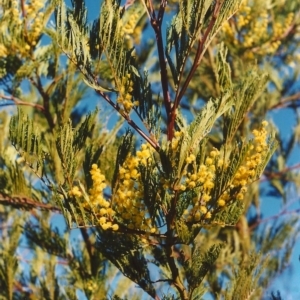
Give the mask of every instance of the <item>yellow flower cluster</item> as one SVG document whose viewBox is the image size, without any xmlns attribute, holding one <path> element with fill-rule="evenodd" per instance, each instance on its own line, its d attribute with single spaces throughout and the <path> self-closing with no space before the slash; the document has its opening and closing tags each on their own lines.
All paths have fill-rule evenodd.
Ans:
<svg viewBox="0 0 300 300">
<path fill-rule="evenodd" d="M 12 21 L 16 24 L 20 25 L 22 22 L 20 18 L 20 12 L 19 5 L 19 1 L 15 0 L 13 0 L 11 3 L 11 15 Z"/>
<path fill-rule="evenodd" d="M 220 158 L 220 154 L 217 149 L 213 149 L 206 158 L 204 164 L 201 164 L 196 172 L 192 173 L 187 173 L 185 181 L 180 187 L 181 191 L 185 191 L 187 189 L 192 189 L 197 188 L 197 192 L 199 196 L 193 199 L 193 206 L 191 210 L 185 212 L 185 216 L 188 221 L 199 221 L 202 216 L 207 219 L 211 218 L 211 211 L 208 211 L 208 203 L 211 199 L 211 192 L 215 185 L 214 183 L 216 172 L 216 168 L 223 166 L 223 159 Z M 187 157 L 186 162 L 188 164 L 192 164 L 196 157 L 192 154 Z"/>
<path fill-rule="evenodd" d="M 290 12 L 284 20 L 283 22 L 275 22 L 273 25 L 274 38 L 280 38 L 291 25 L 294 19 L 294 13 Z"/>
<path fill-rule="evenodd" d="M 95 208 L 97 208 L 98 213 L 99 217 L 99 223 L 104 230 L 111 228 L 111 229 L 115 231 L 119 229 L 118 224 L 113 224 L 112 222 L 115 212 L 111 207 L 111 203 L 104 198 L 103 194 L 103 190 L 106 188 L 105 177 L 101 172 L 97 165 L 93 163 L 90 173 L 93 181 L 93 185 L 89 192 L 90 196 L 89 195 L 91 205 Z"/>
<path fill-rule="evenodd" d="M 175 131 L 174 135 L 174 139 L 173 137 L 171 144 L 171 149 L 174 151 L 176 151 L 178 147 L 180 139 L 183 135 L 183 132 L 181 131 Z"/>
<path fill-rule="evenodd" d="M 121 26 L 122 34 L 123 35 L 129 35 L 134 33 L 134 30 L 137 22 L 139 18 L 138 14 L 134 13 L 132 13 L 132 15 L 131 13 L 128 21 L 127 21 L 125 25 L 124 26 L 122 21 L 121 23 L 122 27 Z"/>
<path fill-rule="evenodd" d="M 80 197 L 82 196 L 82 192 L 80 191 L 78 186 L 74 186 L 70 192 L 69 190 L 69 196 Z"/>
<path fill-rule="evenodd" d="M 241 5 L 239 11 L 235 17 L 224 24 L 223 31 L 226 41 L 231 44 L 238 45 L 246 50 L 244 55 L 249 58 L 253 58 L 253 52 L 254 52 L 260 55 L 272 54 L 276 52 L 281 43 L 281 39 L 283 38 L 286 31 L 292 23 L 294 18 L 294 14 L 290 12 L 287 16 L 280 19 L 273 20 L 271 11 L 266 8 L 261 8 L 259 13 L 257 13 L 257 8 L 254 1 L 244 1 Z"/>
<path fill-rule="evenodd" d="M 92 279 L 87 279 L 87 281 L 85 283 L 85 288 L 90 291 L 95 291 L 95 290 L 97 287 L 97 283 Z"/>
<path fill-rule="evenodd" d="M 97 165 L 93 164 L 90 172 L 93 183 L 92 187 L 89 191 L 89 195 L 88 200 L 82 198 L 83 194 L 76 185 L 75 185 L 69 193 L 69 195 L 77 198 L 81 198 L 85 201 L 84 206 L 87 209 L 92 207 L 96 214 L 100 225 L 104 230 L 111 229 L 115 231 L 119 229 L 119 225 L 112 221 L 117 218 L 130 229 L 138 229 L 146 231 L 150 233 L 154 233 L 158 230 L 152 223 L 145 205 L 143 201 L 144 197 L 144 187 L 141 178 L 140 167 L 148 167 L 152 162 L 153 148 L 147 144 L 142 144 L 140 150 L 136 152 L 135 156 L 129 154 L 120 168 L 119 167 L 118 182 L 112 197 L 111 201 L 105 200 L 103 193 L 104 189 L 107 187 L 105 177 L 101 172 Z"/>
<path fill-rule="evenodd" d="M 44 13 L 42 12 L 38 12 L 36 16 L 33 20 L 34 20 L 29 33 L 29 40 L 32 46 L 35 46 L 36 44 L 36 42 L 42 31 L 43 25 L 43 21 Z"/>
<path fill-rule="evenodd" d="M 245 157 L 245 161 L 238 169 L 235 175 L 231 184 L 220 197 L 218 201 L 219 206 L 224 206 L 230 199 L 234 198 L 238 200 L 243 200 L 245 194 L 247 190 L 247 185 L 251 184 L 255 179 L 256 171 L 257 167 L 261 164 L 268 150 L 267 139 L 267 132 L 266 128 L 268 125 L 268 121 L 263 121 L 261 128 L 252 132 L 254 137 L 253 142 L 250 147 Z M 230 192 L 233 190 L 235 191 L 234 195 Z"/>
<path fill-rule="evenodd" d="M 133 82 L 131 79 L 131 75 L 129 74 L 125 75 L 127 76 L 123 76 L 122 80 L 120 85 L 121 87 L 119 91 L 119 96 L 116 103 L 121 104 L 126 113 L 129 113 L 134 106 L 138 106 L 138 101 L 132 101 Z"/>
<path fill-rule="evenodd" d="M 24 4 L 23 12 L 20 5 L 20 1 L 12 0 L 10 9 L 5 12 L 10 14 L 9 18 L 14 27 L 14 34 L 18 34 L 18 36 L 22 37 L 22 42 L 17 43 L 8 35 L 6 36 L 8 45 L 3 46 L 0 50 L 0 56 L 6 56 L 7 49 L 16 54 L 25 57 L 29 56 L 31 48 L 36 45 L 38 39 L 42 32 L 43 26 L 44 13 L 40 10 L 45 7 L 47 2 L 46 0 L 32 0 L 29 4 Z"/>
<path fill-rule="evenodd" d="M 4 45 L 0 44 L 0 59 L 2 57 L 6 57 L 8 53 L 7 49 Z"/>
<path fill-rule="evenodd" d="M 114 209 L 123 220 L 129 229 L 139 229 L 151 232 L 155 232 L 156 228 L 152 226 L 152 222 L 148 215 L 147 210 L 142 200 L 144 196 L 144 190 L 139 169 L 142 166 L 146 166 L 152 162 L 152 148 L 147 144 L 142 144 L 140 151 L 137 151 L 136 156 L 129 155 L 119 170 L 119 183 L 116 191 L 113 196 L 113 201 Z"/>
<path fill-rule="evenodd" d="M 45 0 L 30 0 L 32 1 L 28 4 L 25 4 L 25 9 L 27 16 L 33 19 L 37 14 L 39 10 L 43 8 L 45 6 L 46 2 Z"/>
<path fill-rule="evenodd" d="M 222 172 L 226 170 L 230 162 L 225 162 L 221 157 L 220 153 L 217 149 L 213 149 L 206 158 L 204 164 L 201 164 L 196 172 L 192 173 L 187 173 L 184 179 L 184 183 L 181 184 L 180 189 L 182 192 L 193 189 L 197 192 L 198 196 L 193 199 L 193 205 L 185 211 L 184 216 L 187 221 L 198 221 L 211 218 L 214 209 L 223 207 L 230 202 L 236 200 L 243 200 L 247 189 L 247 185 L 251 184 L 256 179 L 257 169 L 263 161 L 268 150 L 267 139 L 267 129 L 268 121 L 263 121 L 260 129 L 252 131 L 254 138 L 245 157 L 244 161 L 239 167 L 232 180 L 217 199 L 212 199 L 211 193 L 215 185 L 216 175 L 216 171 L 218 170 Z M 187 165 L 192 164 L 195 159 L 195 157 L 192 153 L 186 160 Z"/>
<path fill-rule="evenodd" d="M 29 50 L 31 45 L 32 46 L 36 46 L 36 42 L 42 31 L 44 14 L 41 10 L 45 5 L 44 1 L 42 0 L 32 0 L 30 4 L 26 4 L 24 7 L 26 14 L 26 21 L 28 25 L 30 22 L 30 27 L 28 30 L 28 34 L 27 39 L 29 44 L 26 45 L 27 50 Z"/>
<path fill-rule="evenodd" d="M 137 45 L 141 43 L 142 34 L 141 34 L 145 24 L 145 19 L 143 18 L 144 14 L 144 7 L 137 1 L 132 5 L 127 8 L 122 16 L 122 18 L 119 22 L 119 26 L 120 34 L 124 38 L 126 47 L 129 49 L 131 49 Z"/>
</svg>

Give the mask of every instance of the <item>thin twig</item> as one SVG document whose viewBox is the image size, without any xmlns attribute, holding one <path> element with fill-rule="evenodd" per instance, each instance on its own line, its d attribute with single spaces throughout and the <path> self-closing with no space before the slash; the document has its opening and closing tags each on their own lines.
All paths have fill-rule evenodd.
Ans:
<svg viewBox="0 0 300 300">
<path fill-rule="evenodd" d="M 13 101 L 15 105 L 25 106 L 29 106 L 34 108 L 40 111 L 44 114 L 45 112 L 45 110 L 43 106 L 39 104 L 27 102 L 20 99 L 14 96 L 8 96 L 1 94 L 0 93 L 0 98 Z M 5 104 L 8 105 L 12 105 L 10 104 Z"/>
<path fill-rule="evenodd" d="M 108 104 L 112 106 L 127 122 L 130 126 L 144 138 L 156 151 L 160 151 L 160 147 L 158 143 L 145 134 L 139 126 L 132 120 L 128 114 L 122 111 L 120 107 L 111 100 L 106 94 L 101 91 L 97 90 L 94 91 L 99 95 L 105 100 L 106 100 Z"/>
<path fill-rule="evenodd" d="M 281 108 L 286 107 L 290 104 L 291 104 L 292 101 L 296 101 L 300 100 L 300 92 L 298 92 L 294 94 L 286 97 L 281 98 L 281 100 L 277 103 L 269 108 L 270 109 L 277 109 Z"/>
<path fill-rule="evenodd" d="M 171 121 L 171 113 L 172 109 L 169 91 L 168 84 L 167 66 L 165 57 L 164 52 L 164 48 L 161 30 L 161 27 L 167 1 L 162 0 L 161 3 L 158 15 L 156 18 L 153 10 L 150 22 L 156 36 L 157 49 L 158 53 L 160 68 L 161 78 L 161 82 L 164 104 L 167 116 L 168 129 L 167 134 L 168 140 L 172 140 L 173 136 L 174 128 Z"/>
<path fill-rule="evenodd" d="M 275 219 L 275 220 L 282 216 L 288 215 L 292 215 L 293 214 L 299 217 L 300 209 L 296 209 L 294 210 L 284 210 L 282 211 L 278 214 L 274 215 L 264 219 L 258 219 L 255 223 L 250 226 L 249 227 L 249 232 L 250 232 L 260 225 L 260 224 L 269 222 L 270 221 Z"/>
<path fill-rule="evenodd" d="M 266 177 L 261 179 L 260 182 L 265 181 L 273 179 L 279 179 L 288 172 L 296 169 L 300 169 L 300 163 L 298 163 L 294 165 L 289 167 L 284 168 L 282 171 L 276 172 L 264 171 L 264 173 L 263 173 Z"/>
<path fill-rule="evenodd" d="M 217 19 L 221 6 L 220 1 L 217 1 L 212 17 L 208 26 L 202 38 L 199 38 L 198 42 L 198 46 L 195 58 L 193 64 L 189 73 L 180 91 L 177 93 L 175 101 L 173 108 L 173 110 L 176 110 L 179 104 L 189 85 L 189 84 L 193 77 L 201 61 L 201 57 L 203 56 L 204 52 L 204 50 L 206 50 L 205 44 L 209 35 L 209 34 L 213 28 Z"/>
<path fill-rule="evenodd" d="M 157 141 L 146 135 L 140 127 L 130 118 L 129 114 L 123 111 L 119 105 L 114 103 L 107 94 L 106 94 L 100 90 L 94 88 L 94 91 L 100 96 L 111 106 L 126 120 L 128 124 L 146 140 L 158 153 L 160 149 L 160 145 L 157 142 Z M 81 66 L 81 68 L 77 66 L 77 62 L 66 52 L 65 52 L 63 48 L 62 50 L 69 59 L 77 68 L 84 77 L 89 81 L 93 80 L 92 84 L 98 86 L 99 84 L 97 80 L 97 77 L 93 74 L 86 74 L 83 69 Z M 91 77 L 87 79 L 87 75 Z"/>
<path fill-rule="evenodd" d="M 10 196 L 2 193 L 0 193 L 0 200 L 1 204 L 5 204 L 15 206 L 19 206 L 26 207 L 31 209 L 33 208 L 46 210 L 50 211 L 54 211 L 60 213 L 61 213 L 61 209 L 59 207 L 48 204 L 38 202 L 32 199 L 25 196 L 21 196 L 17 195 Z"/>
<path fill-rule="evenodd" d="M 87 251 L 89 256 L 90 262 L 90 266 L 93 277 L 97 275 L 98 268 L 97 264 L 94 263 L 94 250 L 95 250 L 93 245 L 88 234 L 87 229 L 88 228 L 80 228 L 81 233 L 86 246 Z"/>
<path fill-rule="evenodd" d="M 52 131 L 54 127 L 55 126 L 54 121 L 50 112 L 50 99 L 49 94 L 46 93 L 41 82 L 41 80 L 37 73 L 36 75 L 37 77 L 37 82 L 35 82 L 33 78 L 29 78 L 30 82 L 34 85 L 42 97 L 43 101 L 44 110 L 44 114 L 49 126 L 50 130 Z"/>
<path fill-rule="evenodd" d="M 169 226 L 171 224 L 168 224 L 167 242 L 168 246 L 165 247 L 166 255 L 167 262 L 172 274 L 172 278 L 171 282 L 175 287 L 180 295 L 180 299 L 184 300 L 188 300 L 188 292 L 185 287 L 180 277 L 179 271 L 175 262 L 175 260 L 173 256 L 172 255 L 172 250 L 173 242 L 172 244 L 173 236 L 173 232 Z"/>
</svg>

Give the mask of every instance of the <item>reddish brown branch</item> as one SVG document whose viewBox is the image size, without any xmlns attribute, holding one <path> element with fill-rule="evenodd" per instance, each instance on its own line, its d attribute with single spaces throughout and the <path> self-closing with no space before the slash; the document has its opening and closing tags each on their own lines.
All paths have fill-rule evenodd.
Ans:
<svg viewBox="0 0 300 300">
<path fill-rule="evenodd" d="M 171 112 L 172 110 L 171 102 L 169 93 L 168 82 L 167 68 L 166 59 L 164 53 L 164 49 L 161 29 L 164 13 L 167 1 L 162 0 L 161 3 L 157 18 L 153 10 L 150 22 L 156 36 L 157 49 L 158 53 L 160 67 L 161 81 L 162 90 L 165 108 L 167 116 L 167 125 L 168 123 L 167 136 L 168 140 L 172 140 L 174 132 L 174 124 L 172 124 Z"/>
<path fill-rule="evenodd" d="M 290 215 L 294 214 L 298 216 L 299 216 L 300 210 L 300 209 L 297 209 L 293 210 L 289 210 L 291 211 L 285 210 L 281 211 L 279 214 L 269 217 L 265 219 L 259 219 L 253 224 L 249 227 L 249 232 L 250 232 L 260 225 L 260 224 L 268 222 L 272 220 L 275 220 L 282 216 L 286 215 Z"/>
<path fill-rule="evenodd" d="M 300 92 L 296 93 L 292 95 L 285 97 L 281 98 L 281 100 L 277 103 L 269 108 L 270 109 L 277 109 L 285 107 L 289 105 L 293 101 L 295 101 L 300 100 Z"/>
<path fill-rule="evenodd" d="M 27 102 L 20 99 L 16 97 L 12 96 L 8 96 L 0 94 L 0 98 L 13 101 L 15 105 L 25 106 L 29 106 L 34 108 L 40 111 L 44 114 L 45 112 L 45 110 L 43 106 L 39 104 Z"/>
<path fill-rule="evenodd" d="M 44 113 L 44 115 L 48 123 L 50 130 L 52 131 L 54 127 L 55 126 L 54 121 L 50 112 L 50 99 L 49 95 L 45 92 L 43 87 L 39 76 L 37 76 L 37 82 L 35 82 L 33 78 L 29 78 L 30 82 L 34 85 L 42 97 L 43 101 Z"/>
<path fill-rule="evenodd" d="M 97 90 L 94 91 L 99 95 L 105 100 L 106 100 L 108 104 L 112 106 L 115 110 L 119 112 L 119 113 L 135 131 L 139 133 L 156 151 L 160 151 L 160 147 L 158 143 L 150 137 L 145 134 L 142 130 L 130 117 L 127 113 L 123 112 L 120 107 L 111 100 L 106 94 L 101 91 Z"/>
<path fill-rule="evenodd" d="M 25 18 L 26 18 L 27 12 L 26 14 L 25 5 L 25 0 L 20 0 L 22 13 L 22 17 Z"/>
<path fill-rule="evenodd" d="M 146 135 L 140 127 L 130 118 L 129 114 L 123 111 L 119 105 L 114 103 L 105 93 L 98 89 L 94 89 L 95 92 L 100 96 L 111 106 L 126 120 L 128 124 L 150 144 L 157 152 L 160 150 L 160 146 L 157 142 L 157 141 Z M 97 86 L 99 85 L 96 76 L 92 74 L 87 74 L 84 72 L 83 69 L 78 67 L 78 69 L 88 80 L 93 82 L 91 83 Z M 71 62 L 76 66 L 77 66 L 77 62 L 71 57 L 66 53 L 65 53 Z M 90 77 L 88 79 L 87 75 Z"/>
<path fill-rule="evenodd" d="M 192 79 L 201 61 L 201 57 L 203 56 L 203 50 L 204 52 L 206 42 L 209 35 L 214 26 L 221 8 L 221 5 L 220 0 L 218 0 L 215 6 L 213 14 L 209 24 L 202 38 L 199 38 L 198 42 L 198 46 L 193 64 L 189 73 L 180 91 L 176 96 L 175 102 L 173 107 L 172 110 L 172 114 L 176 115 L 175 114 L 180 102 L 188 87 L 190 82 Z M 180 90 L 178 89 L 177 93 Z"/>
<path fill-rule="evenodd" d="M 94 250 L 95 250 L 93 245 L 91 241 L 86 228 L 80 228 L 81 233 L 89 256 L 90 262 L 90 266 L 92 275 L 95 276 L 97 275 L 98 268 L 97 264 L 94 263 Z"/>
<path fill-rule="evenodd" d="M 21 196 L 17 195 L 10 196 L 2 193 L 0 193 L 0 203 L 3 205 L 8 205 L 20 207 L 20 206 L 25 208 L 26 209 L 41 209 L 50 211 L 61 212 L 60 208 L 49 204 L 42 203 L 35 201 L 32 199 L 25 196 Z"/>
<path fill-rule="evenodd" d="M 264 175 L 267 177 L 265 179 L 261 179 L 261 181 L 265 181 L 273 179 L 279 179 L 283 177 L 286 173 L 293 170 L 298 169 L 300 168 L 300 163 L 298 163 L 290 167 L 287 167 L 281 171 L 277 172 L 274 172 L 264 171 Z"/>
</svg>

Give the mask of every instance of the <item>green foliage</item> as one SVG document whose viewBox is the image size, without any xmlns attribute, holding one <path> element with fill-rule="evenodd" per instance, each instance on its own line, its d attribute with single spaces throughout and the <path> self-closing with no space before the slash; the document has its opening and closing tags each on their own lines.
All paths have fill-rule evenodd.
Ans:
<svg viewBox="0 0 300 300">
<path fill-rule="evenodd" d="M 56 142 L 58 154 L 61 161 L 63 176 L 66 182 L 71 183 L 73 182 L 75 174 L 77 167 L 75 158 L 79 151 L 85 146 L 86 140 L 92 130 L 97 112 L 96 110 L 92 115 L 88 115 L 82 123 L 77 130 L 73 130 L 71 120 L 64 126 L 60 128 L 57 134 Z"/>
<path fill-rule="evenodd" d="M 141 248 L 137 246 L 138 242 L 136 238 L 120 234 L 113 235 L 111 234 L 103 234 L 103 238 L 101 237 L 97 246 L 109 260 L 113 262 L 116 267 L 126 276 L 143 288 L 150 296 L 155 297 L 155 292 L 154 288 L 152 285 L 146 259 Z"/>
<path fill-rule="evenodd" d="M 222 244 L 218 244 L 220 245 L 214 245 L 209 248 L 204 254 L 201 254 L 202 251 L 197 247 L 193 250 L 192 255 L 191 263 L 189 267 L 187 268 L 186 273 L 188 283 L 191 290 L 191 295 L 193 295 L 193 291 L 199 286 L 207 273 L 213 266 L 215 262 L 219 255 L 222 248 Z"/>
<path fill-rule="evenodd" d="M 298 77 L 300 60 L 297 53 L 299 24 L 295 1 L 287 0 L 268 5 L 259 1 L 223 0 L 154 1 L 128 1 L 122 6 L 120 0 L 103 0 L 100 4 L 100 12 L 94 21 L 90 20 L 89 9 L 83 0 L 72 0 L 69 8 L 63 0 L 22 2 L 4 0 L 0 5 L 0 105 L 17 105 L 12 114 L 0 112 L 0 220 L 1 224 L 0 269 L 0 299 L 78 299 L 78 292 L 88 299 L 206 299 L 260 299 L 276 275 L 283 272 L 290 262 L 299 224 L 298 217 L 291 218 L 287 209 L 267 220 L 260 212 L 260 202 L 265 193 L 281 199 L 288 205 L 290 186 L 299 187 L 299 174 L 286 166 L 299 142 L 299 124 L 295 125 L 291 139 L 285 140 L 272 122 L 272 110 L 287 107 L 296 115 L 298 94 L 289 88 Z M 22 257 L 24 245 L 30 253 L 29 257 Z M 96 109 L 94 103 L 99 97 L 101 101 Z"/>
<path fill-rule="evenodd" d="M 42 142 L 41 138 L 34 128 L 34 124 L 29 118 L 28 116 L 26 117 L 23 112 L 19 110 L 17 116 L 12 116 L 10 123 L 10 139 L 12 143 L 16 148 L 20 154 L 28 164 L 35 172 L 39 172 L 43 165 L 44 154 L 42 150 Z"/>
<path fill-rule="evenodd" d="M 1 293 L 0 291 L 2 297 L 8 299 L 13 299 L 14 281 L 14 274 L 17 270 L 19 263 L 16 255 L 16 251 L 19 243 L 19 239 L 22 232 L 20 226 L 19 222 L 14 221 L 14 225 L 11 229 L 6 231 L 6 236 L 3 236 L 3 241 L 1 244 L 1 249 L 0 272 L 0 279 Z"/>
<path fill-rule="evenodd" d="M 243 203 L 239 202 L 236 202 L 231 205 L 227 206 L 225 209 L 221 210 L 213 217 L 213 221 L 218 225 L 232 225 L 232 226 L 237 223 L 241 215 L 244 210 L 244 206 Z"/>
</svg>

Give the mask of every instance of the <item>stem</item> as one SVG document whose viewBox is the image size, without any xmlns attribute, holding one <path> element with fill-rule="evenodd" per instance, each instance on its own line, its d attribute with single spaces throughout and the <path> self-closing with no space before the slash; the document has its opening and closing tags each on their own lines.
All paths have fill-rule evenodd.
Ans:
<svg viewBox="0 0 300 300">
<path fill-rule="evenodd" d="M 31 76 L 30 81 L 33 85 L 34 85 L 42 97 L 43 101 L 44 115 L 48 123 L 50 130 L 52 131 L 54 127 L 55 126 L 54 121 L 50 112 L 50 100 L 49 95 L 45 92 L 43 87 L 41 81 L 40 77 L 37 74 L 37 82 L 35 82 Z"/>
<path fill-rule="evenodd" d="M 160 150 L 160 147 L 158 143 L 145 134 L 139 126 L 131 119 L 129 115 L 121 110 L 119 106 L 112 101 L 106 94 L 99 90 L 95 90 L 96 93 L 106 100 L 108 104 L 109 104 L 117 111 L 118 111 L 121 116 L 126 120 L 129 125 L 145 139 L 157 152 Z"/>
<path fill-rule="evenodd" d="M 299 92 L 292 95 L 285 97 L 281 98 L 281 100 L 277 103 L 274 105 L 269 108 L 271 109 L 277 109 L 287 107 L 293 105 L 292 101 L 298 101 L 300 98 L 300 92 Z"/>
<path fill-rule="evenodd" d="M 165 247 L 166 251 L 167 261 L 170 268 L 172 274 L 172 278 L 171 282 L 175 287 L 179 293 L 180 295 L 180 299 L 184 300 L 188 300 L 189 299 L 188 294 L 188 292 L 183 284 L 179 275 L 179 272 L 177 267 L 173 256 L 172 255 L 172 240 L 173 238 L 172 231 L 169 231 L 168 234 L 167 242 L 168 246 Z"/>
<path fill-rule="evenodd" d="M 100 90 L 94 88 L 94 91 L 99 95 L 122 116 L 132 128 L 142 136 L 158 153 L 160 149 L 160 145 L 157 142 L 157 141 L 146 135 L 142 130 L 130 117 L 127 113 L 122 110 L 121 110 L 120 106 L 114 103 L 105 93 Z M 86 74 L 83 70 L 83 69 L 78 67 L 76 61 L 65 52 L 65 53 L 70 60 L 78 69 L 88 81 L 93 81 L 92 83 L 98 86 L 97 77 L 92 74 Z M 91 76 L 89 77 L 91 78 L 87 78 L 87 75 Z"/>
<path fill-rule="evenodd" d="M 23 196 L 19 196 L 17 195 L 11 196 L 1 193 L 0 194 L 0 203 L 14 206 L 18 206 L 27 207 L 28 209 L 39 208 L 45 210 L 49 210 L 57 212 L 61 212 L 60 208 L 55 206 L 43 203 L 37 202 L 30 198 Z"/>
<path fill-rule="evenodd" d="M 89 237 L 88 233 L 86 228 L 80 228 L 81 233 L 86 246 L 87 251 L 90 259 L 90 263 L 91 273 L 94 277 L 95 276 L 97 275 L 97 269 L 98 265 L 94 263 L 94 248 Z"/>
<path fill-rule="evenodd" d="M 14 96 L 8 96 L 0 94 L 0 98 L 13 101 L 15 105 L 19 105 L 32 107 L 40 111 L 44 114 L 45 112 L 45 110 L 43 106 L 39 104 L 27 102 L 20 99 Z M 12 104 L 8 104 L 6 105 L 10 105 Z"/>
<path fill-rule="evenodd" d="M 156 36 L 157 48 L 159 60 L 160 67 L 161 81 L 162 90 L 163 94 L 164 104 L 167 116 L 167 136 L 168 140 L 172 140 L 174 133 L 174 123 L 171 116 L 172 109 L 170 97 L 168 87 L 168 83 L 167 66 L 165 57 L 164 53 L 163 38 L 162 40 L 161 26 L 163 19 L 165 8 L 168 2 L 163 0 L 161 2 L 159 13 L 157 18 L 153 10 L 150 21 Z"/>
<path fill-rule="evenodd" d="M 176 212 L 177 199 L 178 197 L 178 192 L 176 192 L 171 202 L 171 206 L 169 211 L 167 215 L 166 216 L 167 221 L 166 248 L 165 246 L 167 261 L 169 266 L 172 274 L 172 278 L 171 282 L 172 282 L 179 293 L 182 300 L 189 300 L 188 293 L 180 277 L 179 272 L 177 267 L 173 256 L 173 252 L 172 248 L 174 244 L 173 230 Z"/>
<path fill-rule="evenodd" d="M 199 38 L 198 42 L 198 46 L 195 58 L 193 64 L 189 73 L 179 93 L 176 97 L 174 105 L 172 109 L 173 110 L 175 110 L 178 106 L 181 100 L 187 89 L 192 78 L 198 67 L 199 66 L 205 50 L 206 50 L 205 44 L 209 35 L 209 34 L 214 26 L 217 19 L 217 17 L 221 7 L 220 1 L 217 1 L 212 17 L 208 26 L 204 33 L 203 38 Z"/>
</svg>

